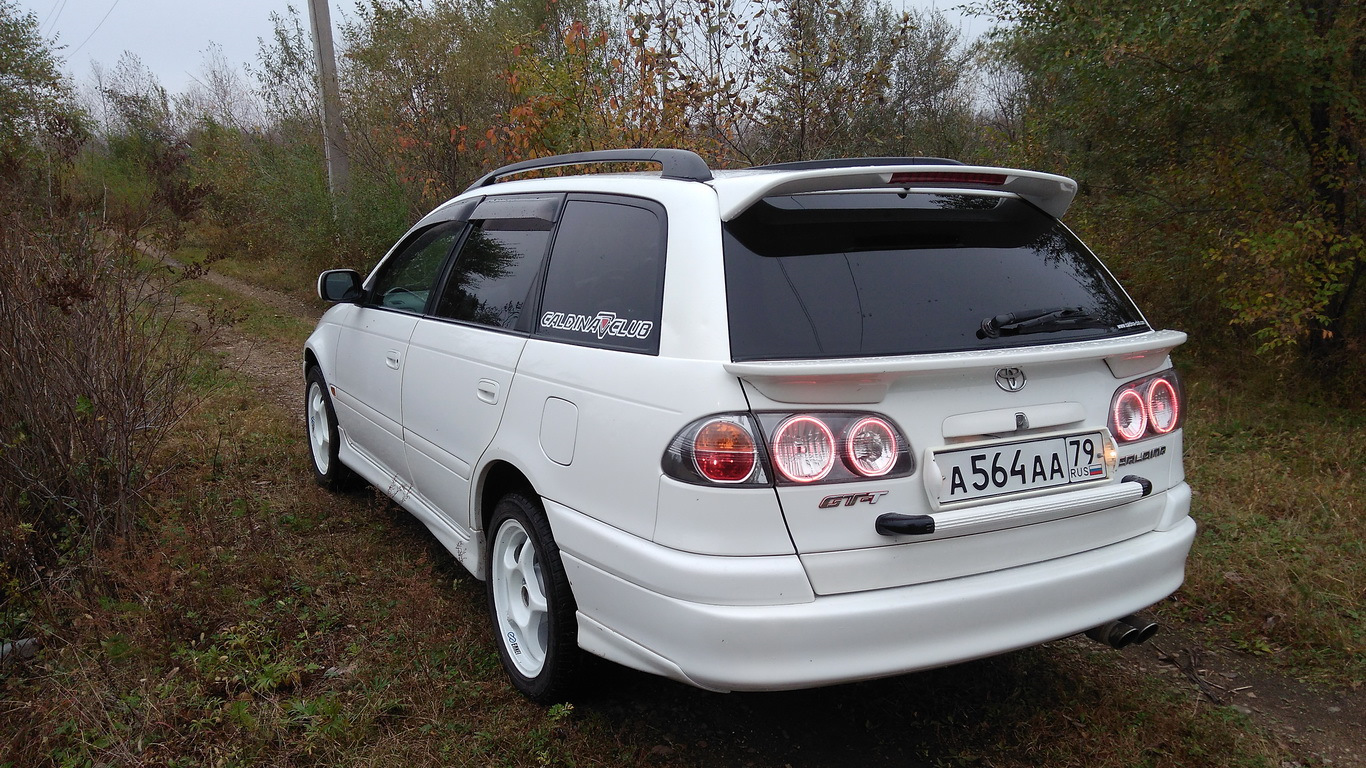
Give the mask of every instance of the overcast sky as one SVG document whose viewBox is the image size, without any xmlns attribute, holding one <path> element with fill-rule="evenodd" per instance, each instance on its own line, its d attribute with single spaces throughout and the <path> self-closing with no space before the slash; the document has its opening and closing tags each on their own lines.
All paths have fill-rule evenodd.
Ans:
<svg viewBox="0 0 1366 768">
<path fill-rule="evenodd" d="M 292 0 L 18 0 L 19 7 L 32 11 L 38 19 L 43 36 L 65 46 L 58 54 L 66 59 L 66 70 L 79 82 L 90 78 L 92 60 L 112 69 L 125 50 L 134 52 L 172 94 L 183 91 L 200 72 L 205 52 L 213 42 L 221 46 L 226 61 L 239 66 L 256 60 L 259 39 L 271 36 L 270 13 L 277 12 L 284 15 Z M 968 0 L 903 0 L 909 5 L 922 8 L 937 7 L 945 11 L 951 21 L 961 24 L 970 39 L 987 27 L 983 20 L 964 16 L 953 9 Z M 331 9 L 334 25 L 354 8 L 354 0 L 332 0 Z M 306 0 L 293 0 L 307 29 Z"/>
</svg>

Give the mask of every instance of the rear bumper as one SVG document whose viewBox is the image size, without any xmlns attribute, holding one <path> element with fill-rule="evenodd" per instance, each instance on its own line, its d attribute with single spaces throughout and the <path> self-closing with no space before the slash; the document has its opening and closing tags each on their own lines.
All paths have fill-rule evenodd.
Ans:
<svg viewBox="0 0 1366 768">
<path fill-rule="evenodd" d="M 562 553 L 580 610 L 580 645 L 617 662 L 714 690 L 775 690 L 821 686 L 933 668 L 984 657 L 1067 636 L 1153 604 L 1175 591 L 1183 581 L 1185 561 L 1196 531 L 1195 522 L 1182 514 L 1169 528 L 1082 553 L 993 572 L 904 587 L 819 597 L 786 593 L 774 603 L 736 605 L 697 601 L 706 581 L 722 577 L 718 561 L 762 561 L 767 564 L 746 566 L 773 582 L 799 565 L 795 558 L 696 558 L 712 571 L 689 585 L 690 597 L 663 594 L 657 585 L 679 566 L 678 554 L 672 551 L 652 587 L 644 587 L 608 572 L 591 554 L 594 549 L 584 537 L 601 525 L 558 505 L 547 505 Z M 735 572 L 736 591 L 743 596 L 754 572 Z M 1169 501 L 1177 506 L 1190 497 L 1176 492 Z"/>
</svg>

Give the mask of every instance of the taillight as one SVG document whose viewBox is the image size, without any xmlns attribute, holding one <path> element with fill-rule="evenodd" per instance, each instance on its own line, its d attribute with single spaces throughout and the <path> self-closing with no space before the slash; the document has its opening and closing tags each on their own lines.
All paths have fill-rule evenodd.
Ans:
<svg viewBox="0 0 1366 768">
<path fill-rule="evenodd" d="M 719 419 L 715 419 L 702 426 L 693 439 L 693 460 L 696 470 L 706 479 L 719 483 L 742 483 L 751 476 L 758 462 L 758 451 L 756 443 L 746 428 L 736 422 Z"/>
<path fill-rule="evenodd" d="M 1112 414 L 1115 434 L 1125 441 L 1132 441 L 1143 437 L 1147 428 L 1147 417 L 1142 396 L 1132 389 L 1128 389 L 1117 394 Z"/>
<path fill-rule="evenodd" d="M 894 430 L 885 420 L 875 417 L 867 417 L 858 422 L 850 429 L 845 445 L 845 460 L 856 473 L 868 477 L 880 477 L 891 471 L 896 462 L 898 451 L 898 441 Z"/>
<path fill-rule="evenodd" d="M 1182 399 L 1179 380 L 1174 371 L 1170 370 L 1153 376 L 1127 383 L 1116 392 L 1111 404 L 1110 427 L 1112 432 L 1120 442 L 1131 442 L 1148 437 L 1169 434 L 1179 426 L 1182 413 Z"/>
<path fill-rule="evenodd" d="M 820 420 L 810 416 L 799 415 L 788 418 L 777 428 L 771 439 L 770 448 L 776 469 L 784 477 L 794 482 L 807 483 L 824 479 L 833 467 L 836 453 L 835 438 L 829 427 Z"/>
<path fill-rule="evenodd" d="M 661 467 L 670 478 L 701 485 L 763 486 L 821 484 L 910 475 L 916 467 L 909 444 L 895 424 L 884 416 L 862 412 L 762 412 L 717 414 L 699 419 L 681 430 L 667 446 Z"/>
<path fill-rule="evenodd" d="M 1145 401 L 1149 417 L 1149 425 L 1153 431 L 1159 434 L 1168 434 L 1175 428 L 1180 414 L 1179 400 L 1174 385 L 1165 378 L 1156 378 L 1149 384 Z"/>
<path fill-rule="evenodd" d="M 756 425 L 752 417 L 744 412 L 714 415 L 694 421 L 677 434 L 669 444 L 662 459 L 662 469 L 668 477 L 698 485 L 771 486 L 771 481 L 762 452 Z"/>
</svg>

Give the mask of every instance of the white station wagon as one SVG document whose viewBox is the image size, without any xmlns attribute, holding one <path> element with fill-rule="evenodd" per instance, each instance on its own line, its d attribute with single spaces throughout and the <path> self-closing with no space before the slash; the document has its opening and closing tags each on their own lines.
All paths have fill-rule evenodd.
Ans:
<svg viewBox="0 0 1366 768">
<path fill-rule="evenodd" d="M 419 221 L 365 279 L 350 269 L 323 273 L 318 292 L 333 303 L 304 349 L 308 433 L 317 480 L 330 488 L 361 477 L 415 515 L 467 569 L 485 582 L 499 652 L 515 687 L 536 700 L 566 695 L 583 652 L 710 690 L 778 690 L 834 684 L 953 664 L 1083 632 L 1117 647 L 1147 638 L 1157 626 L 1131 615 L 1178 589 L 1195 530 L 1182 463 L 1183 393 L 1168 354 L 1186 335 L 1152 328 L 1099 260 L 1060 221 L 1077 188 L 1068 177 L 927 158 L 877 158 L 811 162 L 715 172 L 691 152 L 664 149 L 591 152 L 517 163 L 490 174 Z M 594 163 L 656 163 L 658 173 L 588 174 L 499 182 L 527 171 Z"/>
</svg>

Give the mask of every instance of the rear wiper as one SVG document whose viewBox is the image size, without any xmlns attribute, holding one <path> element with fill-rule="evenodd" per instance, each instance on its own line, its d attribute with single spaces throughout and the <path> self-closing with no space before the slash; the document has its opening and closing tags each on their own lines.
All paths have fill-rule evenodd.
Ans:
<svg viewBox="0 0 1366 768">
<path fill-rule="evenodd" d="M 977 334 L 978 339 L 993 338 L 1023 334 L 1087 328 L 1109 328 L 1113 325 L 1080 307 L 1059 307 L 1055 308 L 1025 310 L 998 315 L 983 319 Z"/>
</svg>

